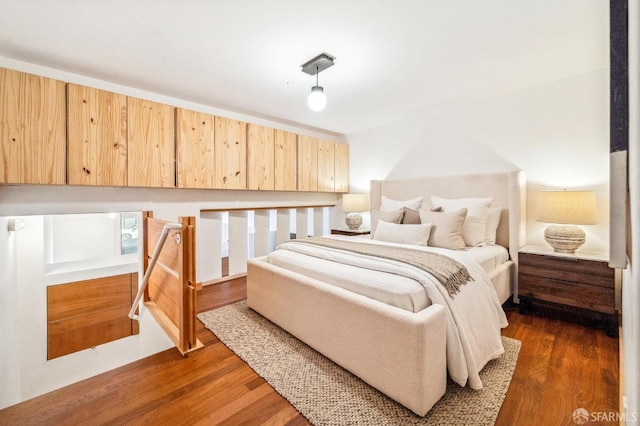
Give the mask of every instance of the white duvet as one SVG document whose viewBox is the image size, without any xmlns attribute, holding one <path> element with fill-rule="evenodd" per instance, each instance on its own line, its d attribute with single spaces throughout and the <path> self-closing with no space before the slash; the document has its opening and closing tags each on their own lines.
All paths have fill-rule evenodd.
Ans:
<svg viewBox="0 0 640 426">
<path fill-rule="evenodd" d="M 506 327 L 508 323 L 494 288 L 484 269 L 465 252 L 422 246 L 409 246 L 365 239 L 361 239 L 362 244 L 379 244 L 396 245 L 448 255 L 464 265 L 474 279 L 461 287 L 461 291 L 452 298 L 445 289 L 434 277 L 418 268 L 400 262 L 334 249 L 292 242 L 280 244 L 279 249 L 288 250 L 305 255 L 371 270 L 378 270 L 385 274 L 396 274 L 411 278 L 421 284 L 432 303 L 436 303 L 446 307 L 447 333 L 447 366 L 450 377 L 461 386 L 469 385 L 472 389 L 482 389 L 482 384 L 479 373 L 487 362 L 500 356 L 504 351 L 501 340 L 501 328 Z"/>
</svg>

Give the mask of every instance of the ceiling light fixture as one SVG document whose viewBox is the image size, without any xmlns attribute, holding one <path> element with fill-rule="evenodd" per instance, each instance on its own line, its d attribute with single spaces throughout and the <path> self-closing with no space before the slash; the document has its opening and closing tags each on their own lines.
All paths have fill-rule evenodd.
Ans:
<svg viewBox="0 0 640 426">
<path fill-rule="evenodd" d="M 309 108 L 313 111 L 321 111 L 326 107 L 327 99 L 323 87 L 319 86 L 318 79 L 318 73 L 334 65 L 334 57 L 325 53 L 322 53 L 302 65 L 302 71 L 310 75 L 316 75 L 316 85 L 311 88 L 311 92 L 308 96 L 307 101 Z"/>
</svg>

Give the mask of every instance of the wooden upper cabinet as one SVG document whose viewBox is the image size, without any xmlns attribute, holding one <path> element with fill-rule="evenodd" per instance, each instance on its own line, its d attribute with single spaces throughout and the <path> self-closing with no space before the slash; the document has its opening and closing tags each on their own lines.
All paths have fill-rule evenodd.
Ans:
<svg viewBox="0 0 640 426">
<path fill-rule="evenodd" d="M 215 130 L 215 116 L 181 108 L 176 108 L 176 122 L 177 182 L 179 188 L 215 188 L 214 140 Z"/>
<path fill-rule="evenodd" d="M 298 191 L 309 191 L 313 192 L 318 191 L 318 139 L 304 135 L 299 135 L 298 138 Z"/>
<path fill-rule="evenodd" d="M 273 128 L 251 124 L 247 124 L 247 176 L 248 180 L 247 185 L 248 189 L 257 190 L 274 190 L 274 160 L 275 142 L 274 140 L 275 132 Z"/>
<path fill-rule="evenodd" d="M 282 191 L 295 191 L 297 188 L 297 134 L 281 130 L 275 130 L 275 140 L 274 189 Z"/>
<path fill-rule="evenodd" d="M 246 172 L 247 162 L 247 153 L 246 122 L 215 116 L 215 134 L 214 155 L 216 160 L 215 165 L 215 187 L 222 189 L 247 189 L 247 176 Z"/>
<path fill-rule="evenodd" d="M 335 145 L 335 192 L 345 193 L 349 192 L 349 147 L 347 144 L 337 143 Z"/>
<path fill-rule="evenodd" d="M 127 119 L 126 96 L 102 90 L 69 83 L 67 87 L 67 108 L 68 148 L 67 152 L 68 174 L 68 183 L 79 185 L 125 186 L 127 182 Z"/>
<path fill-rule="evenodd" d="M 318 191 L 325 192 L 334 192 L 335 188 L 334 184 L 335 174 L 335 142 L 320 139 L 318 142 Z"/>
<path fill-rule="evenodd" d="M 16 71 L 0 68 L 0 183 L 57 184 L 65 184 L 65 132 L 65 86 L 64 82 Z"/>
<path fill-rule="evenodd" d="M 167 105 L 137 98 L 128 97 L 128 186 L 151 187 L 175 187 L 175 168 L 174 107 Z"/>
</svg>

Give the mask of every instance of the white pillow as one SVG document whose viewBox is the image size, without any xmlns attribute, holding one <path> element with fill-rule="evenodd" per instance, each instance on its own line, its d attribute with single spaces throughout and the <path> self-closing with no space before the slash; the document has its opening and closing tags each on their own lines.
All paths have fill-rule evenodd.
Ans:
<svg viewBox="0 0 640 426">
<path fill-rule="evenodd" d="M 431 223 L 415 224 L 398 224 L 386 222 L 382 220 L 379 220 L 373 239 L 376 240 L 397 243 L 427 246 L 431 229 Z"/>
<path fill-rule="evenodd" d="M 432 195 L 431 198 L 432 207 L 436 208 L 441 207 L 444 212 L 452 211 L 456 211 L 462 208 L 467 208 L 467 214 L 463 226 L 463 231 L 462 235 L 467 246 L 485 246 L 486 223 L 489 207 L 493 201 L 493 197 L 481 198 L 471 198 L 447 199 Z"/>
<path fill-rule="evenodd" d="M 462 235 L 463 225 L 467 210 L 463 208 L 457 211 L 451 212 L 431 211 L 420 209 L 420 214 L 421 222 L 432 224 L 432 229 L 429 237 L 428 246 L 438 247 L 456 250 L 462 250 L 466 248 L 465 242 Z M 400 225 L 403 226 L 410 226 L 408 225 Z"/>
<path fill-rule="evenodd" d="M 380 211 L 386 212 L 398 209 L 402 209 L 403 207 L 407 207 L 413 210 L 417 211 L 420 207 L 422 203 L 424 197 L 421 196 L 413 199 L 407 200 L 394 200 L 382 195 L 381 200 Z"/>
<path fill-rule="evenodd" d="M 500 207 L 493 207 L 489 209 L 486 224 L 485 241 L 486 245 L 496 245 L 496 235 L 498 226 L 500 221 L 502 208 Z"/>
</svg>

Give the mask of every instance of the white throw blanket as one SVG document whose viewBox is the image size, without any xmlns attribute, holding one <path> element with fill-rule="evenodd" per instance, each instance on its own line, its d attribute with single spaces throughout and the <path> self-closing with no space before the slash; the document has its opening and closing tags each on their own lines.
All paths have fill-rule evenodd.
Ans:
<svg viewBox="0 0 640 426">
<path fill-rule="evenodd" d="M 410 276 L 422 284 L 432 302 L 446 307 L 447 327 L 447 365 L 450 377 L 461 386 L 469 385 L 472 389 L 482 389 L 482 384 L 479 373 L 487 362 L 500 356 L 504 351 L 501 340 L 501 328 L 506 327 L 508 323 L 494 288 L 483 268 L 463 251 L 456 251 L 424 246 L 412 246 L 362 239 L 362 244 L 382 244 L 409 247 L 448 255 L 465 266 L 474 279 L 462 287 L 460 292 L 452 298 L 447 291 L 433 276 L 413 266 L 392 260 L 335 249 L 304 244 L 282 243 L 278 248 L 289 250 L 316 257 L 355 266 Z"/>
</svg>

